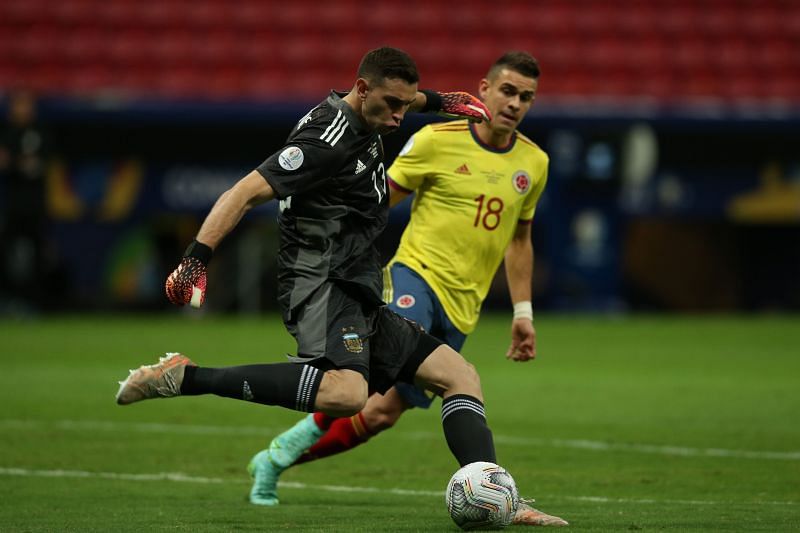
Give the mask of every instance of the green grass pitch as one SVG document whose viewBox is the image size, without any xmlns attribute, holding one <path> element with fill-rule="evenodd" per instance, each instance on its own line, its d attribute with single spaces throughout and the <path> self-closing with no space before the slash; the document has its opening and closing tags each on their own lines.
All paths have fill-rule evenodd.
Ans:
<svg viewBox="0 0 800 533">
<path fill-rule="evenodd" d="M 284 476 L 279 508 L 258 508 L 245 502 L 250 481 L 244 469 L 251 455 L 299 416 L 291 411 L 209 396 L 152 401 L 124 407 L 114 405 L 117 383 L 135 365 L 154 362 L 164 351 L 182 351 L 204 366 L 278 361 L 295 347 L 277 317 L 224 318 L 188 313 L 159 317 L 69 317 L 0 322 L 0 531 L 362 531 L 458 531 L 445 512 L 442 493 L 456 465 L 442 436 L 439 409 L 408 412 L 395 429 L 352 452 L 289 470 Z M 486 315 L 463 351 L 480 371 L 500 463 L 514 475 L 523 496 L 537 498 L 537 507 L 571 521 L 570 531 L 787 531 L 800 529 L 800 319 L 796 316 L 716 317 L 594 317 L 540 316 L 537 321 L 539 359 L 527 365 L 506 361 L 508 318 Z"/>
</svg>

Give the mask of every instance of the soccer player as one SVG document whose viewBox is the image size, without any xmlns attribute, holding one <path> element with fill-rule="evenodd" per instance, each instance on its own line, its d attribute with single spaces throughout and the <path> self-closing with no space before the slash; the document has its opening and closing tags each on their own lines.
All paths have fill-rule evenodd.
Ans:
<svg viewBox="0 0 800 533">
<path fill-rule="evenodd" d="M 508 358 L 515 361 L 531 361 L 536 354 L 531 297 L 533 254 L 530 228 L 535 209 L 546 182 L 548 157 L 538 146 L 515 130 L 535 100 L 540 71 L 537 61 L 525 52 L 509 52 L 497 60 L 479 85 L 480 96 L 492 115 L 492 121 L 473 124 L 466 120 L 427 125 L 409 140 L 389 170 L 392 206 L 416 191 L 411 210 L 411 217 L 395 255 L 386 268 L 384 296 L 391 309 L 421 325 L 427 331 L 459 351 L 478 320 L 479 311 L 493 277 L 503 258 L 514 310 Z M 399 383 L 384 394 L 373 394 L 358 415 L 334 420 L 322 413 L 311 415 L 274 439 L 268 448 L 255 455 L 248 468 L 254 479 L 249 501 L 263 505 L 278 505 L 276 486 L 279 475 L 289 466 L 339 453 L 357 446 L 394 425 L 405 410 L 415 407 L 429 408 L 434 398 L 414 385 Z M 566 521 L 521 504 L 514 523 L 537 525 L 567 525 Z"/>
<path fill-rule="evenodd" d="M 175 271 L 166 280 L 167 297 L 175 304 L 203 304 L 206 282 L 206 266 L 219 243 L 253 206 L 277 198 L 281 200 L 278 290 L 285 325 L 297 340 L 297 354 L 290 362 L 211 368 L 198 366 L 183 354 L 167 354 L 158 363 L 133 370 L 117 391 L 117 404 L 127 404 L 151 398 L 209 394 L 308 412 L 319 411 L 334 417 L 350 417 L 363 409 L 371 390 L 384 394 L 397 381 L 416 382 L 443 397 L 443 428 L 449 447 L 461 466 L 476 461 L 496 462 L 492 436 L 486 422 L 479 379 L 475 370 L 453 349 L 387 308 L 382 302 L 382 271 L 375 241 L 386 225 L 389 207 L 381 135 L 396 130 L 407 111 L 439 111 L 478 120 L 489 119 L 485 106 L 468 93 L 442 93 L 417 90 L 419 76 L 413 60 L 401 50 L 385 47 L 368 52 L 361 61 L 353 88 L 346 94 L 333 93 L 301 119 L 289 135 L 286 145 L 220 196 Z"/>
</svg>

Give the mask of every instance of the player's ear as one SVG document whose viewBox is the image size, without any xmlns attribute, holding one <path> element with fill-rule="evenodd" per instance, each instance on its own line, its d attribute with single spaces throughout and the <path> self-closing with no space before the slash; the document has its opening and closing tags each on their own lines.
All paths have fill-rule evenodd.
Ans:
<svg viewBox="0 0 800 533">
<path fill-rule="evenodd" d="M 364 101 L 369 90 L 370 89 L 368 81 L 363 78 L 358 78 L 356 81 L 356 91 L 361 101 Z"/>
<path fill-rule="evenodd" d="M 479 83 L 478 94 L 481 100 L 485 101 L 488 91 L 490 83 L 485 77 Z"/>
</svg>

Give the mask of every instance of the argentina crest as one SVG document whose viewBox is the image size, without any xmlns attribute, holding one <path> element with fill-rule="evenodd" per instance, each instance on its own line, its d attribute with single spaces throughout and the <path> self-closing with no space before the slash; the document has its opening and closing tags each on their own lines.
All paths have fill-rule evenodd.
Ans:
<svg viewBox="0 0 800 533">
<path fill-rule="evenodd" d="M 363 350 L 363 343 L 361 337 L 354 330 L 354 328 L 343 328 L 343 332 L 342 339 L 346 350 L 352 353 L 361 353 Z"/>
</svg>

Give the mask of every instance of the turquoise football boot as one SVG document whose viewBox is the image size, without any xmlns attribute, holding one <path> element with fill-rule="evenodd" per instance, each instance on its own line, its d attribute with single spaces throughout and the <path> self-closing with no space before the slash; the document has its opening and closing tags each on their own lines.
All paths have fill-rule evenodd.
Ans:
<svg viewBox="0 0 800 533">
<path fill-rule="evenodd" d="M 279 504 L 277 493 L 277 485 L 280 475 L 290 466 L 307 450 L 320 439 L 324 432 L 314 423 L 313 414 L 309 414 L 290 429 L 279 435 L 272 440 L 268 448 L 259 452 L 253 457 L 248 465 L 247 469 L 254 481 L 249 496 L 250 502 L 257 505 L 273 506 Z"/>
</svg>

